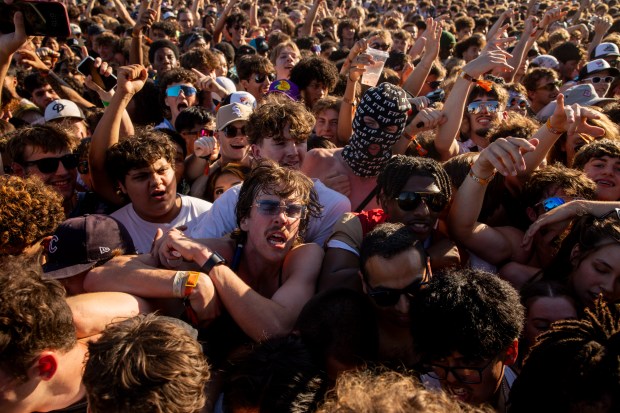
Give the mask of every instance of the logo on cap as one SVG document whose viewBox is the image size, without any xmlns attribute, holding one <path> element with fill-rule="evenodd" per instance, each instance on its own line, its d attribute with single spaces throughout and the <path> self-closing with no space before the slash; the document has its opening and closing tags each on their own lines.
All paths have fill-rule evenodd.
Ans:
<svg viewBox="0 0 620 413">
<path fill-rule="evenodd" d="M 235 105 L 235 106 L 232 107 L 232 110 L 233 114 L 239 117 L 241 117 L 242 116 L 241 111 L 239 107 Z"/>
<path fill-rule="evenodd" d="M 603 50 L 604 51 L 614 51 L 614 46 L 612 44 L 608 44 Z"/>
<path fill-rule="evenodd" d="M 61 103 L 56 103 L 52 106 L 52 110 L 56 111 L 59 114 L 64 110 L 65 106 Z"/>
<path fill-rule="evenodd" d="M 54 235 L 50 241 L 48 248 L 49 252 L 53 254 L 54 253 L 57 251 L 57 246 L 54 244 L 59 241 L 57 235 Z"/>
<path fill-rule="evenodd" d="M 590 90 L 589 89 L 585 89 L 583 93 L 583 96 L 586 97 L 591 97 L 592 95 Z"/>
<path fill-rule="evenodd" d="M 101 247 L 100 245 L 99 250 L 100 254 L 104 255 L 102 254 L 109 252 L 110 252 L 110 248 L 108 247 Z"/>
</svg>

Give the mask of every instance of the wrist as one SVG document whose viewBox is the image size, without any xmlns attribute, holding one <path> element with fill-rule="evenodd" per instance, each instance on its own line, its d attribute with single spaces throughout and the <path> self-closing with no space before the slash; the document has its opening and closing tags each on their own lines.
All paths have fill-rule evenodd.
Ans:
<svg viewBox="0 0 620 413">
<path fill-rule="evenodd" d="M 492 173 L 488 174 L 480 175 L 474 172 L 474 170 L 473 165 L 468 174 L 469 178 L 471 178 L 473 181 L 482 186 L 485 186 L 489 184 L 495 176 L 496 172 L 495 169 Z"/>
<path fill-rule="evenodd" d="M 490 164 L 490 168 L 482 166 L 477 162 L 475 162 L 471 165 L 470 169 L 470 173 L 475 175 L 477 177 L 485 180 L 489 179 L 496 173 L 496 169 L 491 165 Z"/>
<path fill-rule="evenodd" d="M 560 127 L 556 126 L 555 127 L 553 122 L 552 124 L 552 117 L 551 117 L 549 118 L 548 118 L 545 124 L 546 127 L 551 133 L 556 134 L 562 134 L 566 132 L 566 130 Z M 557 125 L 557 124 L 558 123 L 554 124 Z"/>
</svg>

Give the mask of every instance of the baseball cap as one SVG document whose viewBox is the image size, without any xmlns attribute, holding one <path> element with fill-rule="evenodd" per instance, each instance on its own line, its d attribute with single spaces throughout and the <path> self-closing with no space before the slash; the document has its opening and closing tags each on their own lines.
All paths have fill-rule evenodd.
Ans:
<svg viewBox="0 0 620 413">
<path fill-rule="evenodd" d="M 85 117 L 81 109 L 73 102 L 69 100 L 65 99 L 59 99 L 55 100 L 48 104 L 45 110 L 44 115 L 45 122 L 49 122 L 55 120 L 67 118 L 76 118 L 84 120 Z"/>
<path fill-rule="evenodd" d="M 592 58 L 597 59 L 609 56 L 620 56 L 620 52 L 618 46 L 613 43 L 600 43 L 595 49 Z"/>
<path fill-rule="evenodd" d="M 60 224 L 56 230 L 47 248 L 47 262 L 43 267 L 44 272 L 43 277 L 49 279 L 62 279 L 74 276 L 103 263 L 116 255 L 115 250 L 121 249 L 124 254 L 134 254 L 136 250 L 130 235 L 126 228 L 118 221 L 106 215 L 86 215 L 81 217 L 71 218 Z"/>
<path fill-rule="evenodd" d="M 596 59 L 589 62 L 583 66 L 579 73 L 578 80 L 582 80 L 594 74 L 604 71 L 608 71 L 611 76 L 619 76 L 620 72 L 619 70 L 615 68 L 610 66 L 608 62 L 603 59 Z"/>
<path fill-rule="evenodd" d="M 232 103 L 227 105 L 220 107 L 216 115 L 216 129 L 221 130 L 231 123 L 239 120 L 243 120 L 247 121 L 249 117 L 252 112 L 252 107 L 239 103 Z"/>
<path fill-rule="evenodd" d="M 297 85 L 291 81 L 286 79 L 280 79 L 270 84 L 268 93 L 281 93 L 298 102 L 301 98 L 301 94 Z"/>
<path fill-rule="evenodd" d="M 593 85 L 589 83 L 584 83 L 572 87 L 563 92 L 564 96 L 565 106 L 571 105 L 577 103 L 583 106 L 592 106 L 604 102 L 616 101 L 615 99 L 598 97 Z M 557 105 L 556 101 L 552 101 L 537 114 L 537 118 L 540 120 L 545 120 L 553 114 Z"/>
<path fill-rule="evenodd" d="M 83 34 L 82 33 L 80 26 L 74 23 L 71 23 L 70 25 L 71 35 Z"/>
<path fill-rule="evenodd" d="M 92 25 L 90 25 L 87 30 L 87 34 L 90 36 L 97 35 L 99 35 L 105 32 L 106 31 L 105 28 L 100 25 L 94 24 Z"/>
<path fill-rule="evenodd" d="M 547 68 L 552 69 L 559 69 L 559 62 L 554 56 L 548 55 L 539 55 L 530 61 L 531 66 Z"/>
<path fill-rule="evenodd" d="M 171 11 L 168 11 L 164 13 L 162 17 L 163 20 L 167 20 L 171 18 L 176 18 L 176 17 L 175 13 Z"/>
<path fill-rule="evenodd" d="M 255 48 L 258 53 L 265 53 L 269 50 L 269 46 L 265 38 L 263 37 L 256 37 L 249 42 L 249 45 Z"/>
</svg>

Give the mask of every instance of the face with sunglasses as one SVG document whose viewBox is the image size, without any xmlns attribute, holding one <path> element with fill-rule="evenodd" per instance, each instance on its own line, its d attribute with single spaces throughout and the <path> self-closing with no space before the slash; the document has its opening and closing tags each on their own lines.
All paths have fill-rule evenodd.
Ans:
<svg viewBox="0 0 620 413">
<path fill-rule="evenodd" d="M 79 161 L 78 156 L 67 151 L 53 152 L 44 152 L 39 148 L 33 148 L 27 145 L 25 153 L 30 153 L 21 164 L 13 163 L 13 169 L 17 175 L 27 176 L 36 175 L 47 185 L 54 189 L 66 199 L 70 199 L 74 195 L 77 176 L 77 168 Z"/>
<path fill-rule="evenodd" d="M 419 94 L 419 96 L 426 96 L 427 94 L 432 92 L 438 89 L 441 85 L 443 81 L 443 79 L 439 79 L 436 75 L 430 74 L 429 74 Z"/>
<path fill-rule="evenodd" d="M 262 99 L 265 96 L 269 89 L 269 87 L 276 77 L 274 73 L 260 73 L 262 74 L 253 73 L 249 79 L 239 81 L 245 90 L 251 94 L 258 100 Z"/>
<path fill-rule="evenodd" d="M 410 300 L 416 296 L 431 278 L 430 265 L 425 253 L 424 257 L 417 248 L 413 247 L 386 259 L 380 255 L 371 256 L 365 263 L 364 271 L 365 275 L 363 285 L 364 291 L 370 299 L 381 323 L 387 323 L 404 328 L 409 328 L 409 312 Z"/>
<path fill-rule="evenodd" d="M 591 83 L 593 86 L 598 96 L 602 98 L 606 96 L 612 83 L 615 79 L 615 77 L 610 75 L 608 71 L 604 70 L 606 71 L 599 72 L 594 75 L 584 78 L 581 82 Z"/>
<path fill-rule="evenodd" d="M 220 147 L 220 154 L 225 162 L 240 162 L 246 156 L 248 149 L 248 142 L 245 130 L 247 121 L 243 120 L 238 120 L 227 125 L 217 133 L 218 140 Z"/>
<path fill-rule="evenodd" d="M 409 178 L 407 182 L 400 191 L 393 196 L 387 197 L 381 193 L 380 198 L 380 202 L 382 207 L 389 216 L 389 222 L 399 222 L 405 224 L 415 234 L 417 239 L 422 240 L 426 240 L 431 234 L 437 222 L 439 215 L 447 204 L 447 201 L 432 177 L 414 175 Z"/>
<path fill-rule="evenodd" d="M 477 97 L 466 106 L 466 111 L 469 118 L 470 134 L 469 132 L 470 137 L 478 146 L 483 147 L 488 146 L 488 141 L 483 138 L 488 130 L 492 127 L 493 123 L 499 119 L 500 114 L 504 109 L 495 97 L 484 95 Z"/>
<path fill-rule="evenodd" d="M 166 89 L 166 96 L 164 102 L 170 109 L 172 116 L 172 122 L 174 125 L 174 121 L 180 112 L 187 107 L 194 106 L 197 101 L 197 89 L 192 84 L 184 82 L 172 83 Z"/>
</svg>

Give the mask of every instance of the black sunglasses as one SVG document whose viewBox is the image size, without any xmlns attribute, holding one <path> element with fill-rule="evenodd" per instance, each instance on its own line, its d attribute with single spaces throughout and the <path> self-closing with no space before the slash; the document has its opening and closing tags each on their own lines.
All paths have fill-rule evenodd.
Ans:
<svg viewBox="0 0 620 413">
<path fill-rule="evenodd" d="M 265 74 L 262 75 L 256 74 L 254 77 L 255 82 L 258 83 L 262 83 L 266 80 L 264 79 L 268 79 L 270 83 L 274 81 L 276 76 L 275 74 L 269 74 L 265 75 Z"/>
<path fill-rule="evenodd" d="M 24 161 L 22 166 L 37 166 L 40 172 L 47 174 L 57 172 L 60 161 L 67 170 L 76 168 L 78 166 L 79 160 L 78 156 L 74 154 L 68 154 L 61 157 L 57 157 L 43 158 L 38 160 L 32 161 Z"/>
<path fill-rule="evenodd" d="M 426 82 L 432 90 L 435 90 L 441 86 L 442 81 L 438 81 L 439 80 L 435 81 L 430 81 Z"/>
<path fill-rule="evenodd" d="M 223 128 L 223 133 L 224 131 L 226 137 L 229 138 L 235 138 L 239 133 L 243 136 L 245 136 L 246 135 L 245 126 L 238 128 L 232 125 L 227 125 L 227 126 Z"/>
<path fill-rule="evenodd" d="M 387 51 L 390 47 L 390 45 L 383 43 L 372 43 L 374 44 L 370 45 L 371 48 L 383 51 Z"/>
<path fill-rule="evenodd" d="M 423 281 L 426 276 L 424 275 L 417 275 L 414 281 L 407 286 L 401 289 L 395 289 L 383 287 L 372 288 L 368 285 L 368 295 L 378 306 L 385 307 L 396 305 L 402 295 L 406 295 L 408 298 L 412 298 L 424 288 L 428 283 Z"/>
<path fill-rule="evenodd" d="M 446 380 L 448 376 L 448 373 L 452 373 L 455 378 L 459 381 L 466 384 L 479 384 L 482 380 L 482 373 L 490 366 L 494 359 L 490 359 L 484 367 L 453 367 L 440 365 L 430 364 L 424 366 L 424 369 L 430 377 L 440 380 Z"/>
<path fill-rule="evenodd" d="M 411 192 L 405 191 L 400 193 L 398 197 L 395 198 L 400 209 L 404 211 L 413 211 L 424 201 L 428 208 L 434 212 L 441 212 L 445 206 L 445 197 L 440 193 L 418 192 Z"/>
</svg>

